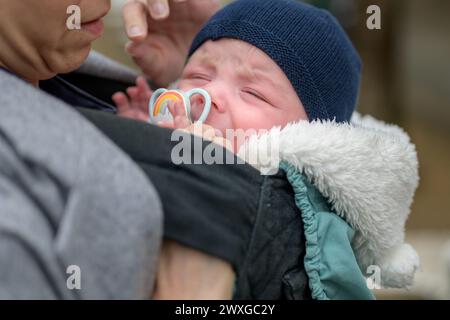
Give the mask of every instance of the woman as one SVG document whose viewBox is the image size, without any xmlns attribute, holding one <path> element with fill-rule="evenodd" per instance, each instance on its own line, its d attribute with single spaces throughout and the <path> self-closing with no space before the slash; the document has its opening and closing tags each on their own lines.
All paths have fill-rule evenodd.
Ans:
<svg viewBox="0 0 450 320">
<path fill-rule="evenodd" d="M 50 97 L 37 88 L 58 74 L 74 71 L 85 61 L 91 49 L 91 43 L 102 34 L 102 19 L 110 10 L 110 0 L 68 0 L 22 1 L 0 0 L 0 83 L 3 92 L 0 101 L 0 155 L 2 159 L 0 187 L 0 265 L 1 273 L 0 298 L 151 298 L 157 257 L 160 245 L 162 214 L 159 197 L 151 183 L 129 158 L 80 116 L 60 100 Z M 160 265 L 155 298 L 230 298 L 234 275 L 229 262 L 181 245 L 174 241 L 165 241 L 159 260 Z M 74 89 L 54 96 L 76 105 L 102 103 L 91 96 Z M 66 29 L 67 7 L 77 4 L 82 12 L 80 30 Z M 182 276 L 189 273 L 189 282 Z"/>
<path fill-rule="evenodd" d="M 337 217 L 332 218 L 344 227 L 337 240 L 327 241 L 331 250 L 321 250 L 314 238 L 318 224 L 311 220 L 303 225 L 293 189 L 282 170 L 273 176 L 261 176 L 258 171 L 247 165 L 175 165 L 171 160 L 171 152 L 178 141 L 172 141 L 170 131 L 136 121 L 117 117 L 109 100 L 113 92 L 127 88 L 126 77 L 134 79 L 135 75 L 95 54 L 75 72 L 89 54 L 91 43 L 102 34 L 101 18 L 109 11 L 109 0 L 77 0 L 82 12 L 81 29 L 70 31 L 66 29 L 66 9 L 73 1 L 0 0 L 0 158 L 0 298 L 186 298 L 303 299 L 312 297 L 305 270 L 305 260 L 310 263 L 308 270 L 326 277 L 323 282 L 316 277 L 311 282 L 314 296 L 353 299 L 362 297 L 352 282 L 365 283 L 352 251 L 350 227 Z M 382 151 L 392 143 L 401 151 L 383 162 L 393 164 L 393 168 L 408 167 L 405 172 L 413 180 L 406 182 L 385 170 L 392 183 L 380 186 L 382 196 L 374 197 L 362 211 L 369 219 L 383 217 L 386 209 L 378 203 L 388 203 L 407 215 L 410 209 L 395 205 L 411 198 L 416 186 L 417 166 L 416 156 L 407 136 L 397 139 L 389 132 L 401 133 L 397 128 L 387 128 L 369 118 L 357 121 L 357 128 L 369 124 L 371 141 L 366 156 L 393 153 Z M 175 47 L 180 51 L 168 60 L 176 61 L 185 49 L 182 33 L 163 37 L 164 29 L 193 31 L 188 28 L 174 28 L 170 23 L 186 23 L 190 15 L 173 5 L 173 18 L 158 26 L 150 19 L 147 26 L 148 36 L 144 34 L 129 48 L 138 60 L 153 50 L 160 57 L 170 57 L 165 50 Z M 404 267 L 405 256 L 391 264 L 382 264 L 391 280 L 416 271 Z M 315 187 L 299 188 L 304 199 L 320 199 L 323 206 L 314 206 L 315 211 L 328 210 L 328 204 Z M 335 268 L 337 274 L 330 274 L 327 269 L 335 258 L 352 264 L 359 276 L 348 279 L 347 268 Z M 146 73 L 155 74 L 154 80 L 159 86 L 170 80 L 176 73 L 164 78 L 158 70 L 159 64 L 140 61 L 152 66 Z M 343 244 L 352 259 L 345 259 L 332 248 L 334 243 Z M 146 9 L 143 2 L 134 1 L 125 8 L 138 8 L 139 15 Z M 373 190 L 355 179 L 349 179 L 358 185 L 353 190 Z M 310 230 L 309 255 L 305 247 L 305 227 Z M 353 199 L 352 194 L 343 188 L 343 199 Z M 183 6 L 203 0 L 189 0 Z M 332 260 L 321 259 L 328 253 Z M 392 239 L 383 239 L 381 243 L 390 243 Z M 371 173 L 380 171 L 376 164 Z M 358 172 L 355 177 L 368 177 Z M 350 171 L 342 171 L 344 179 Z M 156 277 L 156 291 L 152 288 Z"/>
</svg>

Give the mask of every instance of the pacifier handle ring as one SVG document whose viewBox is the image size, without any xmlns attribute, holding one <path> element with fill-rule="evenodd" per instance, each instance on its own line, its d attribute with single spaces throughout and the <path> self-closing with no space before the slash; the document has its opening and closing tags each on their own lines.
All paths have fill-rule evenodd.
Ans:
<svg viewBox="0 0 450 320">
<path fill-rule="evenodd" d="M 197 121 L 202 123 L 206 121 L 206 120 L 209 115 L 211 107 L 211 98 L 208 92 L 205 90 L 201 88 L 196 88 L 186 92 L 186 93 L 189 103 L 189 115 L 190 113 L 190 98 L 195 95 L 197 94 L 202 95 L 205 100 L 203 112 Z M 191 122 L 193 121 L 190 118 Z"/>
</svg>

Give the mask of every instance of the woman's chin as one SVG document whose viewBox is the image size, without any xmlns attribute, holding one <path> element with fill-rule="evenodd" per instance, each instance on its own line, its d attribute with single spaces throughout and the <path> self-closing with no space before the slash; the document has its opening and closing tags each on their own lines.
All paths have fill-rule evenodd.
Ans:
<svg viewBox="0 0 450 320">
<path fill-rule="evenodd" d="M 86 60 L 87 59 L 92 48 L 92 47 L 91 43 L 82 49 L 78 49 L 78 50 L 68 54 L 62 59 L 61 59 L 59 64 L 58 73 L 69 73 L 79 68 Z"/>
</svg>

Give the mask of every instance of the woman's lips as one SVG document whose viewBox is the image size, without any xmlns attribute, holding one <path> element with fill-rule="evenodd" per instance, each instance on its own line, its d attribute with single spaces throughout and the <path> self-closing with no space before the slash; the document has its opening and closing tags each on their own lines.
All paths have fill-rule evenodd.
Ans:
<svg viewBox="0 0 450 320">
<path fill-rule="evenodd" d="M 102 18 L 95 20 L 90 22 L 81 24 L 81 29 L 90 33 L 96 37 L 100 37 L 103 34 L 104 30 L 104 24 Z"/>
</svg>

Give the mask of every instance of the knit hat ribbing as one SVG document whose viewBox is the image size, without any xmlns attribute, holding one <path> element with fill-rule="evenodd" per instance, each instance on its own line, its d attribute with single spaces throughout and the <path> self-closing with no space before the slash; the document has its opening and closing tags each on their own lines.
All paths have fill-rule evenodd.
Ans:
<svg viewBox="0 0 450 320">
<path fill-rule="evenodd" d="M 359 56 L 349 39 L 334 17 L 326 11 L 303 3 L 291 0 L 237 0 L 216 13 L 203 27 L 194 40 L 189 52 L 190 57 L 206 40 L 217 40 L 223 38 L 231 38 L 241 40 L 251 44 L 263 51 L 277 63 L 291 82 L 304 106 L 310 121 L 318 119 L 323 120 L 349 121 L 355 108 L 359 89 L 361 65 Z"/>
</svg>

